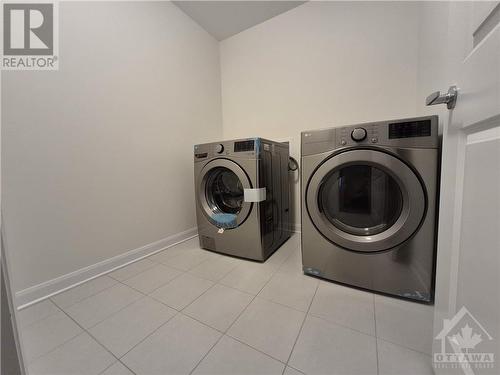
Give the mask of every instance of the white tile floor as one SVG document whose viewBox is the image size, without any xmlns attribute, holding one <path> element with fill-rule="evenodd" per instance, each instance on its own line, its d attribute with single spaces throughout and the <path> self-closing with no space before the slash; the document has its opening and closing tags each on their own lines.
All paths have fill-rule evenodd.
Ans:
<svg viewBox="0 0 500 375">
<path fill-rule="evenodd" d="M 299 236 L 295 235 L 266 262 L 262 264 L 233 258 L 201 250 L 195 238 L 46 300 L 19 312 L 22 337 L 30 375 L 102 374 L 106 375 L 249 374 L 354 374 L 398 374 L 421 375 L 432 374 L 430 352 L 432 329 L 432 307 L 376 295 L 304 276 L 301 271 Z"/>
</svg>

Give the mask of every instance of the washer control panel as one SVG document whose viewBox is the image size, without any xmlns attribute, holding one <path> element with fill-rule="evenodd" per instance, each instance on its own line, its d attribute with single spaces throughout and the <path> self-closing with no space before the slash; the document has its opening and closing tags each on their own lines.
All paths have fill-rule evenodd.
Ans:
<svg viewBox="0 0 500 375">
<path fill-rule="evenodd" d="M 234 142 L 234 152 L 243 152 L 254 151 L 255 145 L 255 140 L 251 139 L 253 140 L 247 140 Z"/>
<path fill-rule="evenodd" d="M 274 152 L 274 144 L 272 141 L 266 142 L 260 138 L 248 138 L 246 139 L 232 140 L 209 143 L 194 145 L 194 161 L 201 161 L 215 157 L 227 157 L 231 156 L 245 158 L 257 158 L 261 154 L 261 150 L 272 152 Z"/>
</svg>

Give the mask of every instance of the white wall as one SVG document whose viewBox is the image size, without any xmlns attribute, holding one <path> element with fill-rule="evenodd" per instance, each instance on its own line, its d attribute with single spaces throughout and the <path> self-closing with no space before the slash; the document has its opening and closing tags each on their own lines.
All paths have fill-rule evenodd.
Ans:
<svg viewBox="0 0 500 375">
<path fill-rule="evenodd" d="M 192 161 L 192 145 L 222 136 L 218 43 L 174 5 L 167 2 L 60 2 L 60 70 L 53 72 L 2 72 L 2 196 L 8 248 L 12 259 L 14 290 L 19 291 L 195 227 Z"/>
<path fill-rule="evenodd" d="M 418 4 L 405 2 L 309 2 L 221 42 L 221 68 L 224 138 L 260 136 L 278 140 L 290 140 L 292 154 L 298 158 L 300 151 L 300 132 L 306 130 L 415 115 L 418 45 Z M 298 180 L 295 187 L 295 206 L 299 208 Z M 300 222 L 298 208 L 295 213 L 296 223 Z"/>
<path fill-rule="evenodd" d="M 449 52 L 447 47 L 448 33 L 449 2 L 433 1 L 431 2 L 422 2 L 419 9 L 420 13 L 419 30 L 418 29 L 419 50 L 417 76 L 417 111 L 419 115 L 436 114 L 440 115 L 441 127 L 443 122 L 448 116 L 448 110 L 445 105 L 431 106 L 425 106 L 425 98 L 433 92 L 439 90 L 447 90 L 450 83 L 449 78 L 452 73 L 447 71 L 447 60 L 450 59 Z"/>
</svg>

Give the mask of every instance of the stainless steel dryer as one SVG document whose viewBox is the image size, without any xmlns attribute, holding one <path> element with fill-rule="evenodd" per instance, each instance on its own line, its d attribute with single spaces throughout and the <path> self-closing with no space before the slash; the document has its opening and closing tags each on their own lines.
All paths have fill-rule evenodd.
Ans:
<svg viewBox="0 0 500 375">
<path fill-rule="evenodd" d="M 342 283 L 383 293 L 425 302 L 433 301 L 434 281 L 439 157 L 438 120 L 436 116 L 376 122 L 338 128 L 302 132 L 301 144 L 302 175 L 301 180 L 303 269 L 305 273 Z"/>
<path fill-rule="evenodd" d="M 196 212 L 200 244 L 202 248 L 245 258 L 262 261 L 266 259 L 290 237 L 289 182 L 288 175 L 289 143 L 280 143 L 258 138 L 251 138 L 196 145 L 194 149 L 194 168 L 195 178 Z"/>
</svg>

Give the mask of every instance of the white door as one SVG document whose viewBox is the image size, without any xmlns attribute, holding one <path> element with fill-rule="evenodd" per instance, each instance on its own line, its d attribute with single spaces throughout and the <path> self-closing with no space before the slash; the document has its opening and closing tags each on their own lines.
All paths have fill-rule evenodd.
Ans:
<svg viewBox="0 0 500 375">
<path fill-rule="evenodd" d="M 500 1 L 490 2 L 451 2 L 446 4 L 447 31 L 446 36 L 436 35 L 443 47 L 441 74 L 446 76 L 449 85 L 458 85 L 459 94 L 455 109 L 448 111 L 444 106 L 443 134 L 443 150 L 440 212 L 434 326 L 434 336 L 433 355 L 441 362 L 435 364 L 435 374 L 500 374 L 500 135 Z M 460 359 L 469 361 L 462 366 L 454 366 L 441 356 L 444 347 L 451 348 L 456 357 L 449 357 L 453 362 L 462 353 L 495 354 L 491 357 L 476 356 L 477 363 L 471 360 L 472 355 L 461 355 Z M 451 319 L 460 312 L 445 328 L 443 319 Z M 493 368 L 489 368 L 488 359 L 496 360 Z M 474 318 L 464 312 L 462 307 L 466 308 Z"/>
</svg>

